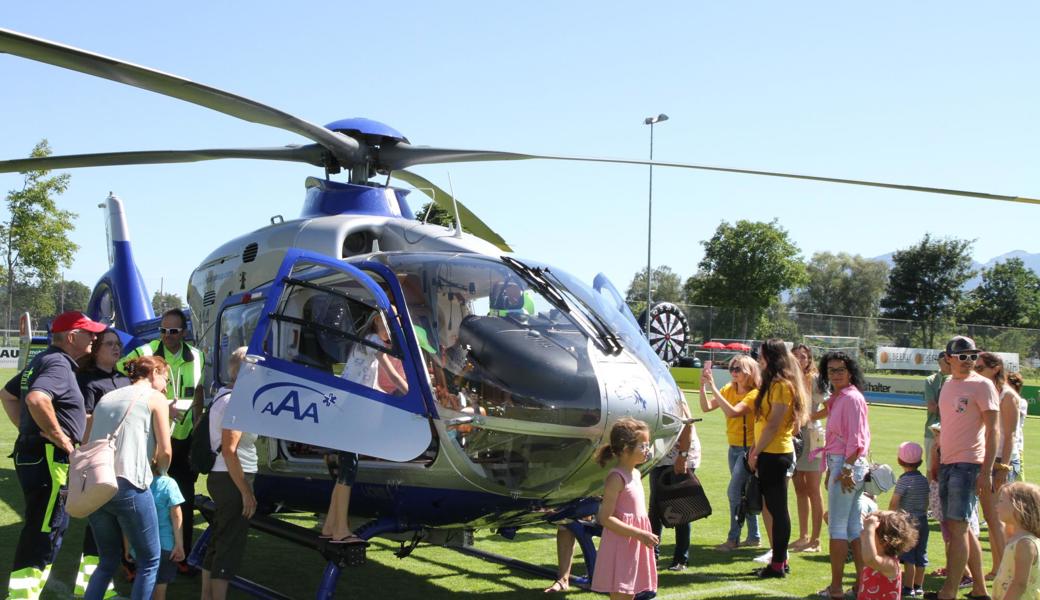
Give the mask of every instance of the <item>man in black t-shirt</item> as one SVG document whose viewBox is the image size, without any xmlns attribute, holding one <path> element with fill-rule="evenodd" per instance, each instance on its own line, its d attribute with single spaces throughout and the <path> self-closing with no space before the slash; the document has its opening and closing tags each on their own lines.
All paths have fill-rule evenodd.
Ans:
<svg viewBox="0 0 1040 600">
<path fill-rule="evenodd" d="M 84 401 L 75 376 L 76 360 L 88 353 L 96 334 L 106 327 L 77 312 L 67 312 L 58 316 L 51 324 L 52 345 L 38 355 L 0 391 L 0 400 L 7 415 L 19 430 L 14 451 L 15 468 L 25 501 L 24 524 L 18 540 L 8 588 L 8 598 L 38 598 L 45 584 L 69 520 L 64 508 L 69 457 L 75 445 L 82 441 L 86 424 Z"/>
</svg>

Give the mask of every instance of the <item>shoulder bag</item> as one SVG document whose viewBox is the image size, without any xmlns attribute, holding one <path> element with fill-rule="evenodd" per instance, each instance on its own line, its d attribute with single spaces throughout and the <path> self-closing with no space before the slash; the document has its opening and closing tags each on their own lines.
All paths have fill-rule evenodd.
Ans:
<svg viewBox="0 0 1040 600">
<path fill-rule="evenodd" d="M 135 396 L 131 401 L 116 429 L 105 437 L 82 445 L 71 453 L 68 477 L 68 493 L 65 507 L 68 514 L 73 517 L 84 518 L 90 515 L 114 497 L 118 489 L 118 484 L 115 469 L 115 455 L 116 441 L 137 399 Z"/>
</svg>

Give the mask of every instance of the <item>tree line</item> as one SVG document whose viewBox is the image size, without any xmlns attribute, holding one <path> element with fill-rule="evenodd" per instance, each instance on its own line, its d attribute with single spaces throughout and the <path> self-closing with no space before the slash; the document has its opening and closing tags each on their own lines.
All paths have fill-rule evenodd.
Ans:
<svg viewBox="0 0 1040 600">
<path fill-rule="evenodd" d="M 1015 257 L 981 271 L 981 284 L 969 291 L 963 286 L 978 273 L 972 268 L 972 240 L 937 238 L 927 233 L 920 241 L 893 254 L 891 268 L 886 261 L 845 253 L 817 252 L 804 261 L 800 249 L 776 220 L 767 223 L 741 220 L 734 223 L 722 222 L 711 238 L 702 242 L 705 252 L 696 272 L 684 280 L 668 266 L 655 267 L 651 276 L 652 300 L 718 307 L 734 325 L 714 337 L 759 338 L 790 331 L 791 324 L 782 322 L 793 312 L 909 320 L 908 334 L 886 342 L 909 346 L 936 347 L 959 323 L 1001 327 L 1040 328 L 1040 277 Z M 1005 338 L 991 341 L 996 349 L 1037 354 L 1040 341 L 1033 336 L 1004 331 L 989 334 Z M 645 268 L 634 275 L 627 289 L 627 300 L 637 313 L 645 308 L 647 273 Z M 1015 349 L 995 347 L 999 344 L 1013 345 Z"/>
<path fill-rule="evenodd" d="M 66 174 L 52 176 L 49 170 L 22 171 L 22 187 L 8 191 L 5 199 L 6 219 L 0 222 L 0 280 L 5 300 L 3 317 L 4 329 L 17 329 L 19 316 L 24 312 L 30 312 L 39 327 L 61 312 L 71 310 L 86 310 L 92 288 L 81 282 L 64 279 L 62 271 L 70 267 L 78 246 L 69 239 L 77 214 L 57 207 L 57 198 L 68 189 L 71 176 Z M 177 294 L 155 292 L 151 301 L 158 314 L 166 309 L 183 306 L 183 302 Z M 45 138 L 35 145 L 29 156 L 34 158 L 50 156 L 53 152 Z"/>
</svg>

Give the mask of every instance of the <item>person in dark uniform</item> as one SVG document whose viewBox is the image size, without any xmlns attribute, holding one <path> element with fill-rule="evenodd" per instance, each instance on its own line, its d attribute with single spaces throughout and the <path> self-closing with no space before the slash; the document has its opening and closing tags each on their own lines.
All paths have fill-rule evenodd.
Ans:
<svg viewBox="0 0 1040 600">
<path fill-rule="evenodd" d="M 69 521 L 64 507 L 69 457 L 75 445 L 81 442 L 86 425 L 86 414 L 83 397 L 76 380 L 77 360 L 90 352 L 96 334 L 106 330 L 104 325 L 93 321 L 81 313 L 71 311 L 59 315 L 51 324 L 51 345 L 35 357 L 25 369 L 9 381 L 0 393 L 0 400 L 8 417 L 19 428 L 13 455 L 18 480 L 23 492 L 25 509 L 23 528 L 18 539 L 8 587 L 8 599 L 36 600 L 42 592 Z"/>
<path fill-rule="evenodd" d="M 114 329 L 107 329 L 97 336 L 91 351 L 80 360 L 80 369 L 77 375 L 77 381 L 83 395 L 86 414 L 89 423 L 98 400 L 107 393 L 130 384 L 130 379 L 115 368 L 121 354 L 122 344 L 119 336 Z M 99 565 L 99 557 L 93 533 L 88 523 L 85 529 L 82 555 L 74 589 L 74 596 L 80 599 L 84 596 L 91 577 Z M 116 597 L 115 588 L 110 584 L 105 599 Z"/>
</svg>

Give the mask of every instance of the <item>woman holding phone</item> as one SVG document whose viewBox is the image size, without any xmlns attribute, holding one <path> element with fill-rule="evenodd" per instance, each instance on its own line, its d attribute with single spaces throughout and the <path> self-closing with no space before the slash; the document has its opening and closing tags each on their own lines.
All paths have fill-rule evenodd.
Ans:
<svg viewBox="0 0 1040 600">
<path fill-rule="evenodd" d="M 757 546 L 761 543 L 757 515 L 746 515 L 747 536 L 742 544 L 740 537 L 745 518 L 741 518 L 739 511 L 743 491 L 750 473 L 745 465 L 746 456 L 754 441 L 753 418 L 751 412 L 761 381 L 759 366 L 755 360 L 745 355 L 738 355 L 730 360 L 728 365 L 731 381 L 718 390 L 713 379 L 711 360 L 705 363 L 700 386 L 700 407 L 705 414 L 719 407 L 726 416 L 727 441 L 729 446 L 728 461 L 731 478 L 727 491 L 730 508 L 730 525 L 727 540 L 715 549 L 727 553 L 741 546 Z M 706 393 L 709 388 L 712 394 L 710 399 Z"/>
</svg>

